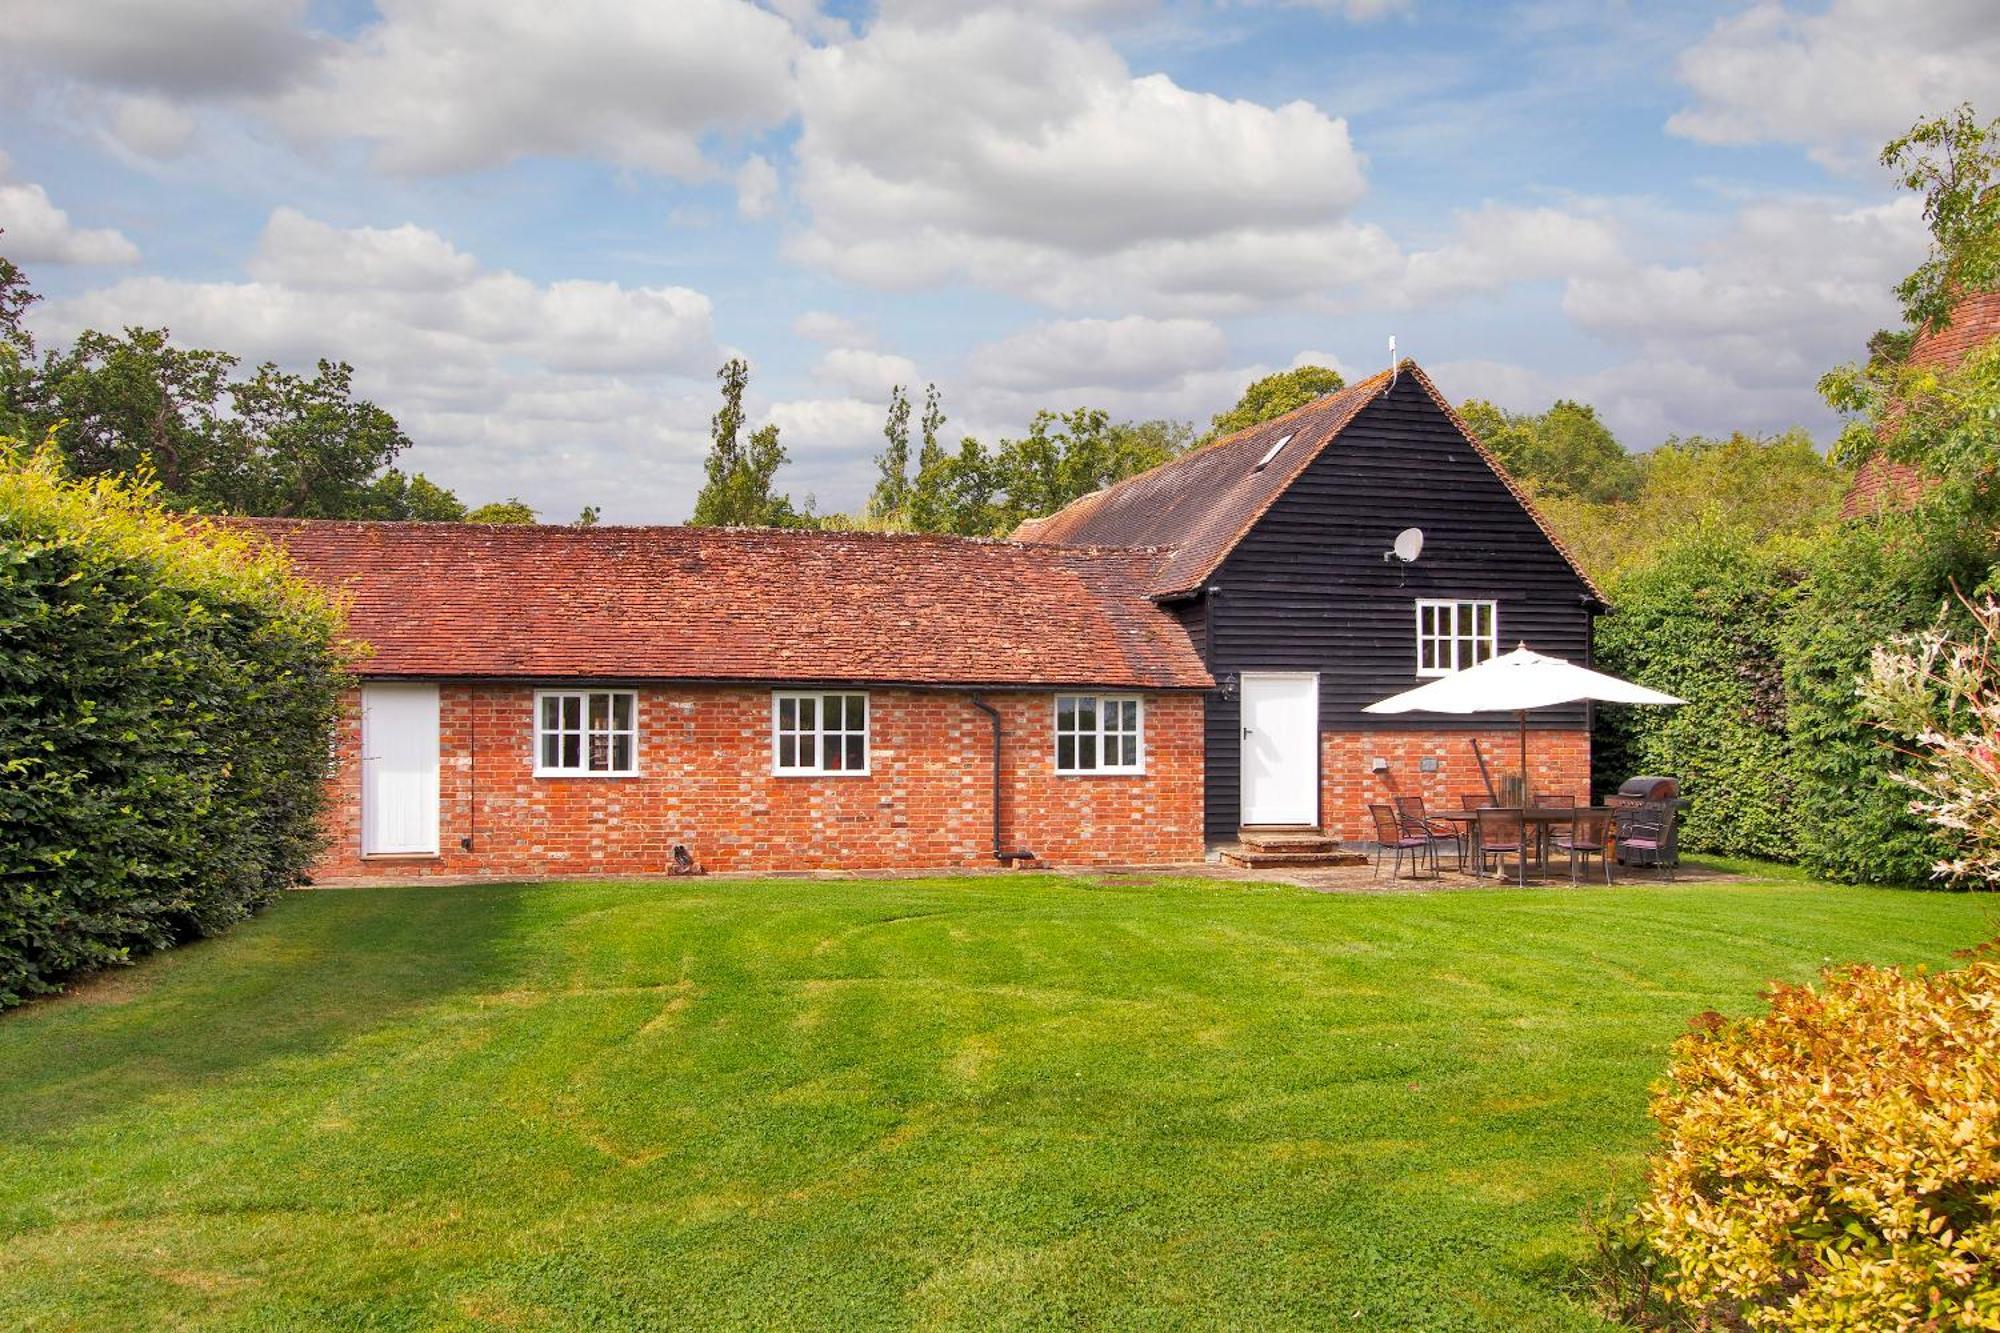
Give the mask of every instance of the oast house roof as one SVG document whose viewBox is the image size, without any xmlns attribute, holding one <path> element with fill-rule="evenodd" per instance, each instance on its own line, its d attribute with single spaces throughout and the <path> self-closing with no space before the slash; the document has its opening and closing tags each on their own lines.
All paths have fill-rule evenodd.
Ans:
<svg viewBox="0 0 2000 1333">
<path fill-rule="evenodd" d="M 1147 598 L 1163 554 L 1145 549 L 1103 550 L 948 537 L 731 528 L 533 526 L 247 519 L 227 521 L 283 545 L 302 574 L 345 595 L 350 632 L 372 650 L 356 669 L 373 677 L 772 681 L 1016 687 L 1204 688 L 1213 683 L 1181 624 Z"/>
<path fill-rule="evenodd" d="M 1053 515 L 1021 524 L 1013 535 L 1018 541 L 1156 547 L 1166 551 L 1149 590 L 1158 599 L 1186 596 L 1201 587 L 1276 500 L 1351 423 L 1402 376 L 1411 377 L 1448 418 L 1600 602 L 1604 596 L 1496 457 L 1482 444 L 1416 363 L 1405 359 L 1397 367 L 1187 453 L 1153 469 L 1083 497 Z"/>
<path fill-rule="evenodd" d="M 2000 339 L 2000 291 L 1974 292 L 1955 303 L 1949 324 L 1941 330 L 1927 326 L 1913 341 L 1907 358 L 1910 365 L 1947 370 L 1957 367 L 1975 348 Z M 1862 463 L 1852 480 L 1841 509 L 1841 518 L 1856 518 L 1914 507 L 1931 484 L 1916 466 L 1875 453 Z"/>
</svg>

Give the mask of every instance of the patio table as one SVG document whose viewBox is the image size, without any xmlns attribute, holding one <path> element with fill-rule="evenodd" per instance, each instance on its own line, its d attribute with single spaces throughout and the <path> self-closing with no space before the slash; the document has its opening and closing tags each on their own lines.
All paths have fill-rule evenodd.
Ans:
<svg viewBox="0 0 2000 1333">
<path fill-rule="evenodd" d="M 1535 832 L 1537 847 L 1545 847 L 1547 831 L 1557 826 L 1572 823 L 1578 816 L 1607 815 L 1613 822 L 1614 831 L 1618 809 L 1606 806 L 1532 806 L 1524 808 L 1495 805 L 1483 809 L 1511 815 L 1518 813 Z M 1476 840 L 1479 810 L 1427 810 L 1426 818 L 1444 820 L 1470 825 L 1471 840 Z M 1537 858 L 1542 876 L 1547 875 L 1547 859 L 1538 852 Z M 1477 868 L 1482 863 L 1475 853 L 1472 873 L 1477 877 L 1483 877 Z M 1466 873 L 1465 867 L 1461 864 L 1459 873 Z"/>
</svg>

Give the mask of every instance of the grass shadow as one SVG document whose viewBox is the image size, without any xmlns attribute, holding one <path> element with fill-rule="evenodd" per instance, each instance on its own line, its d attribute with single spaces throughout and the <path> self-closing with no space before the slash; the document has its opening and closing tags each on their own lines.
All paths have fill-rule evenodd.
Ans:
<svg viewBox="0 0 2000 1333">
<path fill-rule="evenodd" d="M 208 1084 L 268 1063 L 321 1053 L 457 992 L 499 988 L 519 965 L 502 946 L 512 931 L 530 885 L 292 893 L 226 934 L 148 957 L 129 968 L 99 973 L 68 994 L 42 999 L 0 1016 L 0 1138 L 22 1138 L 130 1107 L 135 1098 Z"/>
</svg>

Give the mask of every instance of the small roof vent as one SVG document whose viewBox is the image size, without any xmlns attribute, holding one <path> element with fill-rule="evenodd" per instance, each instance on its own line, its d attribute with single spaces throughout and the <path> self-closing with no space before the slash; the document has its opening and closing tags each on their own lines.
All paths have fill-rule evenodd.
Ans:
<svg viewBox="0 0 2000 1333">
<path fill-rule="evenodd" d="M 1293 437 L 1291 433 L 1287 433 L 1276 440 L 1257 462 L 1253 471 L 1261 471 L 1271 463 Z"/>
</svg>

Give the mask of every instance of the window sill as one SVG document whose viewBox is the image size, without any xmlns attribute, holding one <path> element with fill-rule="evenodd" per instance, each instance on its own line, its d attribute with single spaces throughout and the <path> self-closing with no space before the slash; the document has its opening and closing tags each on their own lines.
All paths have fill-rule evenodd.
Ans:
<svg viewBox="0 0 2000 1333">
<path fill-rule="evenodd" d="M 419 862 L 440 861 L 444 859 L 441 852 L 378 852 L 360 854 L 363 862 Z"/>
<path fill-rule="evenodd" d="M 1070 770 L 1055 770 L 1054 775 L 1059 778 L 1068 779 L 1094 779 L 1143 778 L 1149 775 L 1142 769 L 1113 769 L 1109 770 L 1076 771 Z"/>
<path fill-rule="evenodd" d="M 772 770 L 771 777 L 790 780 L 801 779 L 858 779 L 872 777 L 872 770 L 842 770 L 826 771 Z"/>
<path fill-rule="evenodd" d="M 615 780 L 631 780 L 644 776 L 639 772 L 586 772 L 563 770 L 549 770 L 535 769 L 531 775 L 538 780 L 587 780 L 592 781 Z"/>
</svg>

